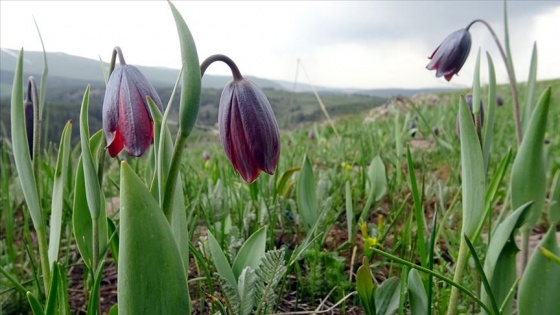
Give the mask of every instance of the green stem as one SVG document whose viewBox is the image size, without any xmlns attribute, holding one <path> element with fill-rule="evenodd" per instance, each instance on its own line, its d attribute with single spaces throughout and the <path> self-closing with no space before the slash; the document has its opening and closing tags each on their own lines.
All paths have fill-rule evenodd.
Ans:
<svg viewBox="0 0 560 315">
<path fill-rule="evenodd" d="M 36 229 L 38 244 L 40 259 L 40 263 L 43 275 L 43 282 L 45 295 L 49 291 L 50 283 L 50 269 L 48 256 L 48 252 L 47 239 L 45 230 L 41 228 Z"/>
<path fill-rule="evenodd" d="M 523 273 L 528 262 L 529 256 L 529 243 L 530 229 L 528 228 L 523 228 L 521 232 L 522 237 L 521 252 L 521 272 Z"/>
<path fill-rule="evenodd" d="M 461 238 L 459 253 L 456 263 L 454 275 L 453 282 L 458 283 L 462 280 L 462 274 L 466 266 L 467 259 L 468 255 L 468 248 L 465 239 Z M 459 295 L 459 291 L 457 287 L 453 287 L 451 293 L 448 309 L 447 315 L 455 315 L 457 311 L 458 301 Z M 489 314 L 492 314 L 492 311 L 488 311 Z"/>
<path fill-rule="evenodd" d="M 468 296 L 478 304 L 489 314 L 493 314 L 490 308 L 483 303 L 475 294 L 463 286 L 453 280 L 446 277 L 427 268 L 417 265 L 393 255 L 390 254 L 376 248 L 372 248 L 372 252 L 379 254 L 384 257 L 397 262 L 401 264 L 425 273 L 432 276 L 437 278 L 450 285 L 462 292 Z"/>
<path fill-rule="evenodd" d="M 486 26 L 494 40 L 499 50 L 501 56 L 505 64 L 507 73 L 509 79 L 513 102 L 514 118 L 516 130 L 516 136 L 518 145 L 522 142 L 522 130 L 520 114 L 519 109 L 519 104 L 517 86 L 515 75 L 513 68 L 512 62 L 507 56 L 496 34 L 490 25 L 485 21 L 480 19 L 476 19 L 469 24 L 466 28 L 467 30 L 475 23 L 479 22 Z"/>
<path fill-rule="evenodd" d="M 177 137 L 173 151 L 172 159 L 167 178 L 167 181 L 165 185 L 163 204 L 163 211 L 169 223 L 171 223 L 171 219 L 172 215 L 171 211 L 172 209 L 172 200 L 174 195 L 182 157 L 182 154 L 184 150 L 184 146 L 186 142 L 188 135 L 179 131 Z"/>
<path fill-rule="evenodd" d="M 91 274 L 94 275 L 93 282 L 94 283 L 96 282 L 95 275 L 98 267 L 99 261 L 99 217 L 95 218 L 92 218 L 92 270 Z M 97 310 L 100 310 L 100 302 L 98 299 L 97 304 Z M 100 289 L 94 285 L 93 285 L 92 290 Z M 89 296 L 98 296 L 96 294 Z"/>
</svg>

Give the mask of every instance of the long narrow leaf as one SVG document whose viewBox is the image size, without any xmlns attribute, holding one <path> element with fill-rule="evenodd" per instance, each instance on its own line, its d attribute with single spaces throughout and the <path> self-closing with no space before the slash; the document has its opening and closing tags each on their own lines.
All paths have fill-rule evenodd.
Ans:
<svg viewBox="0 0 560 315">
<path fill-rule="evenodd" d="M 407 162 L 411 188 L 413 196 L 415 213 L 417 228 L 418 238 L 418 247 L 420 252 L 421 262 L 422 266 L 426 266 L 428 261 L 428 255 L 426 246 L 426 242 L 424 236 L 424 213 L 422 207 L 422 198 L 423 192 L 419 192 L 415 175 L 412 157 L 409 146 L 407 149 Z"/>
<path fill-rule="evenodd" d="M 484 272 L 487 277 L 490 284 L 491 290 L 497 304 L 506 304 L 506 314 L 510 313 L 511 307 L 511 301 L 505 300 L 513 284 L 514 284 L 516 276 L 516 255 L 519 250 L 516 245 L 514 239 L 514 234 L 515 230 L 522 226 L 528 214 L 531 203 L 528 203 L 517 209 L 502 222 L 497 228 L 488 247 L 484 264 Z M 481 298 L 487 305 L 491 297 L 487 294 L 487 288 L 482 287 Z"/>
<path fill-rule="evenodd" d="M 463 219 L 462 228 L 462 232 L 471 238 L 484 219 L 483 216 L 484 206 L 485 186 L 484 165 L 480 142 L 479 142 L 471 114 L 464 98 L 460 97 L 459 113 L 461 146 L 462 182 Z"/>
<path fill-rule="evenodd" d="M 71 136 L 72 122 L 68 121 L 62 133 L 57 161 L 53 186 L 51 209 L 50 227 L 49 248 L 48 253 L 49 261 L 49 265 L 53 266 L 53 263 L 58 257 L 61 233 L 62 223 L 63 206 L 65 197 L 64 192 L 68 175 L 69 158 L 71 147 Z"/>
<path fill-rule="evenodd" d="M 174 18 L 178 32 L 181 49 L 182 67 L 182 80 L 179 115 L 179 127 L 182 134 L 189 135 L 195 123 L 197 116 L 199 107 L 201 90 L 201 78 L 200 65 L 195 43 L 191 33 L 180 13 L 171 2 L 168 2 Z"/>
<path fill-rule="evenodd" d="M 485 118 L 485 122 L 483 128 L 483 155 L 484 161 L 485 171 L 486 173 L 488 169 L 488 165 L 492 143 L 495 120 L 496 98 L 496 79 L 494 65 L 491 57 L 489 53 L 487 53 L 487 58 L 489 74 L 488 91 L 488 96 L 487 109 Z"/>
<path fill-rule="evenodd" d="M 410 301 L 410 309 L 412 315 L 422 315 L 427 314 L 428 304 L 426 292 L 421 278 L 419 273 L 416 269 L 412 269 L 409 273 L 408 280 L 408 290 Z"/>
<path fill-rule="evenodd" d="M 518 208 L 525 203 L 530 201 L 534 201 L 526 227 L 528 229 L 532 228 L 537 222 L 540 217 L 546 193 L 546 175 L 544 165 L 544 158 L 543 153 L 544 139 L 547 123 L 548 112 L 551 98 L 551 89 L 549 86 L 541 95 L 529 123 L 526 134 L 524 136 L 518 152 L 513 163 L 511 178 L 511 202 L 514 209 Z"/>
<path fill-rule="evenodd" d="M 89 137 L 88 109 L 89 105 L 89 98 L 90 86 L 88 85 L 85 91 L 82 103 L 80 115 L 80 134 L 82 154 L 82 158 L 86 191 L 86 196 L 89 210 L 92 218 L 95 219 L 99 217 L 101 204 L 100 191 L 96 168 L 93 160 L 93 156 L 90 150 Z"/>
<path fill-rule="evenodd" d="M 35 229 L 45 231 L 45 224 L 42 216 L 35 176 L 33 172 L 28 142 L 26 134 L 23 101 L 23 49 L 19 51 L 14 77 L 11 101 L 11 132 L 14 160 L 22 189 Z"/>
<path fill-rule="evenodd" d="M 529 123 L 530 118 L 534 108 L 536 97 L 536 88 L 538 60 L 537 43 L 536 45 L 536 41 L 533 46 L 529 75 L 526 87 L 525 102 L 523 110 L 522 125 L 522 129 L 524 134 L 526 134 Z"/>
<path fill-rule="evenodd" d="M 298 210 L 306 229 L 309 229 L 314 226 L 318 219 L 319 215 L 316 193 L 315 182 L 312 169 L 311 164 L 307 156 L 305 156 L 301 169 L 296 189 Z"/>
</svg>

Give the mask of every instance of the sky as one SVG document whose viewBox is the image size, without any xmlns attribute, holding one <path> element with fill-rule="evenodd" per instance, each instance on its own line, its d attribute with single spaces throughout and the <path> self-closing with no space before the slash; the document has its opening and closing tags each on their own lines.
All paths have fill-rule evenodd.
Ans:
<svg viewBox="0 0 560 315">
<path fill-rule="evenodd" d="M 504 38 L 503 1 L 225 1 L 173 1 L 192 33 L 197 47 L 200 61 L 213 54 L 222 53 L 233 59 L 243 74 L 263 78 L 310 83 L 316 86 L 369 89 L 384 88 L 467 87 L 472 86 L 472 78 L 477 51 L 482 53 L 481 82 L 487 82 L 486 51 L 494 61 L 498 83 L 507 83 L 505 67 L 490 32 L 479 22 L 470 29 L 473 41 L 469 58 L 457 77 L 448 82 L 425 68 L 433 51 L 449 33 L 465 27 L 473 19 L 484 19 L 489 23 L 502 43 Z M 47 52 L 59 52 L 108 61 L 115 46 L 120 46 L 128 64 L 180 69 L 180 51 L 178 37 L 171 11 L 165 1 L 24 1 L 0 0 L 0 47 L 33 51 L 42 50 L 33 17 L 39 26 Z M 539 65 L 537 76 L 539 80 L 560 78 L 560 1 L 518 1 L 508 1 L 508 15 L 511 47 L 517 80 L 521 82 L 526 81 L 534 42 L 537 41 Z M 230 71 L 225 65 L 214 63 L 207 69 L 209 74 L 229 75 Z"/>
</svg>

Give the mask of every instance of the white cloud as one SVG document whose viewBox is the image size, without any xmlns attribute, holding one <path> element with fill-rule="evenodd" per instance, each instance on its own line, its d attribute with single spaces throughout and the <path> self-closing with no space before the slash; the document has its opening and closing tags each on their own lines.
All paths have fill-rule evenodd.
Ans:
<svg viewBox="0 0 560 315">
<path fill-rule="evenodd" d="M 475 18 L 485 18 L 494 28 L 498 36 L 503 39 L 502 2 L 458 1 L 376 1 L 338 2 L 334 1 L 244 2 L 234 1 L 216 2 L 174 1 L 177 7 L 187 22 L 195 38 L 200 59 L 216 53 L 223 53 L 235 60 L 244 74 L 274 79 L 293 80 L 296 72 L 296 60 L 300 57 L 315 85 L 372 88 L 394 87 L 470 86 L 476 52 L 480 46 L 483 53 L 488 50 L 493 56 L 499 82 L 507 81 L 502 61 L 489 33 L 480 25 L 472 27 L 473 45 L 470 57 L 459 75 L 450 82 L 435 78 L 435 74 L 426 70 L 427 57 L 446 35 L 462 27 Z M 48 51 L 59 51 L 96 59 L 101 56 L 108 61 L 113 46 L 120 45 L 128 62 L 133 64 L 179 68 L 180 57 L 178 40 L 172 16 L 166 3 L 162 1 L 91 1 L 38 1 L 0 1 L 0 47 L 41 51 L 40 44 L 32 17 L 36 18 Z M 545 1 L 508 1 L 512 47 L 518 80 L 525 81 L 533 41 L 537 39 L 539 47 L 539 78 L 560 78 L 557 32 L 560 27 L 560 3 Z M 208 74 L 229 74 L 229 70 L 223 65 L 211 65 Z"/>
</svg>

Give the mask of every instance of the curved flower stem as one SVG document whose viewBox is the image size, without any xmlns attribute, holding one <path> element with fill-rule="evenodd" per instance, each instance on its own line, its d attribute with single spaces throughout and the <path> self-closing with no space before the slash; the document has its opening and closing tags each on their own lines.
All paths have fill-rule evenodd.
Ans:
<svg viewBox="0 0 560 315">
<path fill-rule="evenodd" d="M 230 69 L 231 69 L 234 80 L 239 80 L 243 79 L 243 77 L 240 72 L 238 68 L 232 59 L 224 55 L 220 54 L 216 54 L 209 57 L 203 61 L 200 67 L 201 67 L 201 76 L 203 76 L 206 70 L 210 64 L 217 61 L 221 61 L 227 64 Z"/>
<path fill-rule="evenodd" d="M 119 62 L 121 65 L 126 65 L 126 63 L 120 47 L 118 46 L 116 46 L 113 50 L 113 51 L 110 64 L 109 72 L 109 76 L 113 71 L 115 67 L 117 54 L 119 58 Z"/>
<path fill-rule="evenodd" d="M 486 26 L 493 38 L 498 48 L 506 67 L 507 73 L 509 78 L 513 102 L 514 118 L 516 130 L 516 137 L 518 145 L 521 143 L 522 139 L 521 118 L 520 119 L 519 104 L 517 86 L 515 75 L 512 64 L 511 60 L 509 60 L 497 36 L 491 26 L 485 21 L 481 19 L 476 19 L 471 22 L 466 28 L 467 32 L 471 26 L 476 23 L 479 22 Z"/>
</svg>

